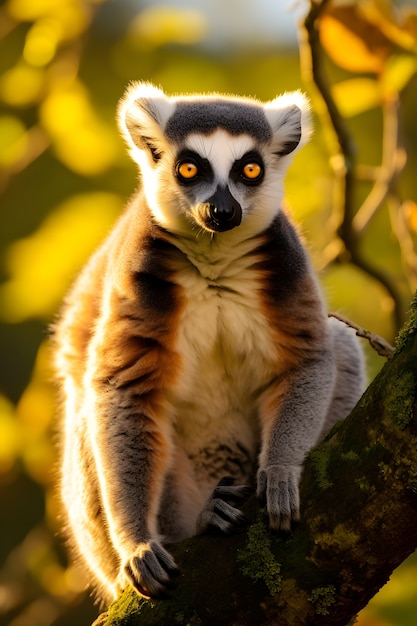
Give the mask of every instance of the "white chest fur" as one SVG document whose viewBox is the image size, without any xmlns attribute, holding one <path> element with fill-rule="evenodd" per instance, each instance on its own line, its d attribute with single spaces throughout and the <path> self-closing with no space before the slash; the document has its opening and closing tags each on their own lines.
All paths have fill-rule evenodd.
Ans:
<svg viewBox="0 0 417 626">
<path fill-rule="evenodd" d="M 253 268 L 255 258 L 250 253 L 254 247 L 253 240 L 228 248 L 227 252 L 198 249 L 199 254 L 194 253 L 191 261 L 187 260 L 177 273 L 177 279 L 183 288 L 185 302 L 178 328 L 177 349 L 181 358 L 181 374 L 169 399 L 176 428 L 185 450 L 191 456 L 200 450 L 203 431 L 205 442 L 219 441 L 233 445 L 238 441 L 254 456 L 258 429 L 257 420 L 257 399 L 262 388 L 266 386 L 274 374 L 277 357 L 266 318 L 262 310 L 258 291 L 260 278 L 259 270 Z"/>
</svg>

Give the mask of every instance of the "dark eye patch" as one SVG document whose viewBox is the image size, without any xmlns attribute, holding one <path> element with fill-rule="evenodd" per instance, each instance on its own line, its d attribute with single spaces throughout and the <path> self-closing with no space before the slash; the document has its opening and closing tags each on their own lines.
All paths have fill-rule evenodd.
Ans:
<svg viewBox="0 0 417 626">
<path fill-rule="evenodd" d="M 230 178 L 235 182 L 239 182 L 249 186 L 255 186 L 261 183 L 264 177 L 264 163 L 262 158 L 258 152 L 254 151 L 250 151 L 234 162 L 230 172 Z M 249 178 L 244 175 L 245 166 L 249 164 L 256 164 L 260 166 L 261 170 L 260 175 L 255 178 Z"/>
<path fill-rule="evenodd" d="M 190 185 L 197 182 L 201 182 L 202 180 L 207 181 L 213 178 L 213 172 L 208 160 L 202 157 L 196 152 L 189 150 L 182 150 L 177 156 L 175 163 L 175 174 L 179 182 L 184 185 Z M 188 179 L 181 176 L 179 170 L 182 164 L 186 164 L 191 163 L 197 167 L 197 175 Z"/>
</svg>

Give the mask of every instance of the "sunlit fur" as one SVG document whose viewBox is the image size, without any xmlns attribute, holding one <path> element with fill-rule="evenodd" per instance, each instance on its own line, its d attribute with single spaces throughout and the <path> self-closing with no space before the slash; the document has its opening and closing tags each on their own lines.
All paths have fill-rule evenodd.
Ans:
<svg viewBox="0 0 417 626">
<path fill-rule="evenodd" d="M 170 98 L 149 84 L 134 84 L 119 106 L 119 126 L 142 173 L 142 186 L 99 250 L 94 254 L 69 293 L 55 330 L 57 375 L 63 396 L 61 487 L 70 544 L 89 572 L 87 578 L 103 601 L 111 600 L 129 583 L 146 597 L 164 594 L 177 567 L 164 545 L 203 531 L 210 525 L 229 532 L 243 521 L 238 505 L 248 486 L 256 488 L 260 500 L 266 503 L 271 529 L 287 529 L 299 516 L 298 484 L 305 454 L 336 420 L 343 418 L 357 401 L 363 385 L 363 360 L 355 336 L 339 322 L 327 319 L 325 307 L 305 249 L 282 206 L 284 175 L 295 150 L 309 138 L 308 104 L 302 93 L 287 94 L 264 105 L 256 101 L 214 95 Z M 224 232 L 206 217 L 218 189 L 227 189 L 242 211 L 241 222 Z M 175 175 L 177 162 L 184 149 L 207 161 L 208 174 L 191 185 L 182 185 Z M 258 185 L 245 184 L 232 168 L 253 151 L 263 163 L 264 177 Z"/>
</svg>

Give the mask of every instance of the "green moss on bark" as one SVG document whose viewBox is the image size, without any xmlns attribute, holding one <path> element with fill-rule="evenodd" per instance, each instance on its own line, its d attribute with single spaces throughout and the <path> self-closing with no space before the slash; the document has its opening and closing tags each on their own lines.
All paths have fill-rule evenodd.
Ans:
<svg viewBox="0 0 417 626">
<path fill-rule="evenodd" d="M 258 520 L 249 528 L 247 542 L 245 547 L 239 551 L 237 557 L 242 573 L 255 581 L 263 581 L 267 587 L 272 597 L 280 591 L 282 578 L 281 573 L 281 564 L 277 562 L 271 548 L 272 541 L 270 532 L 265 523 L 262 513 L 258 516 Z"/>
<path fill-rule="evenodd" d="M 329 469 L 330 451 L 327 445 L 318 444 L 308 455 L 312 465 L 313 472 L 317 486 L 320 491 L 325 492 L 333 486 L 333 482 L 329 476 Z"/>
<path fill-rule="evenodd" d="M 395 345 L 395 354 L 398 354 L 405 346 L 410 338 L 411 337 L 417 335 L 417 291 L 416 291 L 410 304 L 408 315 L 408 320 L 407 322 L 398 334 Z"/>
<path fill-rule="evenodd" d="M 388 382 L 388 390 L 386 408 L 400 428 L 406 428 L 413 418 L 413 405 L 416 386 L 416 376 L 414 372 L 406 370 L 399 373 L 395 378 L 391 378 Z"/>
<path fill-rule="evenodd" d="M 336 589 L 334 585 L 330 585 L 323 587 L 318 587 L 313 590 L 308 600 L 314 604 L 315 610 L 318 615 L 328 615 L 329 609 L 336 601 L 335 597 L 336 595 Z"/>
</svg>

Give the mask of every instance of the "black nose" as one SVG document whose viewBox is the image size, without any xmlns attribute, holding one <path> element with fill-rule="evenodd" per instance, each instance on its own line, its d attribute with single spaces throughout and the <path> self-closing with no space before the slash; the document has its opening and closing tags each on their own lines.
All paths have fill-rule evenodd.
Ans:
<svg viewBox="0 0 417 626">
<path fill-rule="evenodd" d="M 242 215 L 242 210 L 240 205 L 235 199 L 227 187 L 221 187 L 219 186 L 213 196 L 208 200 L 209 206 L 210 226 L 216 231 L 221 232 L 229 230 L 237 226 L 241 223 Z"/>
<path fill-rule="evenodd" d="M 227 222 L 234 219 L 236 212 L 236 207 L 232 204 L 222 206 L 219 204 L 210 204 L 210 214 L 212 218 L 220 223 L 223 222 Z"/>
</svg>

